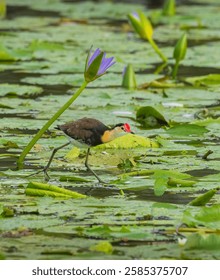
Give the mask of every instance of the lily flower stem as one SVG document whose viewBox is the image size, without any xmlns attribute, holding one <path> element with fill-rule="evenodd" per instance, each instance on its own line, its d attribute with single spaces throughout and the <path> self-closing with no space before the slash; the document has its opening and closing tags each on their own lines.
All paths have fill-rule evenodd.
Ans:
<svg viewBox="0 0 220 280">
<path fill-rule="evenodd" d="M 76 91 L 68 101 L 51 117 L 45 124 L 32 139 L 22 152 L 19 157 L 17 161 L 17 165 L 18 169 L 21 169 L 23 166 L 24 160 L 26 156 L 35 144 L 49 127 L 53 124 L 64 111 L 71 105 L 86 87 L 88 83 L 87 81 L 84 81 L 80 88 Z"/>
<path fill-rule="evenodd" d="M 163 54 L 155 42 L 152 38 L 149 38 L 148 40 L 151 45 L 155 51 L 161 58 L 164 62 L 167 62 L 167 59 Z"/>
<path fill-rule="evenodd" d="M 179 66 L 179 62 L 181 61 L 178 60 L 177 59 L 173 69 L 172 74 L 172 78 L 175 79 L 176 79 L 177 74 Z"/>
<path fill-rule="evenodd" d="M 164 62 L 156 68 L 154 72 L 154 74 L 160 74 L 167 65 L 167 64 L 168 63 Z"/>
</svg>

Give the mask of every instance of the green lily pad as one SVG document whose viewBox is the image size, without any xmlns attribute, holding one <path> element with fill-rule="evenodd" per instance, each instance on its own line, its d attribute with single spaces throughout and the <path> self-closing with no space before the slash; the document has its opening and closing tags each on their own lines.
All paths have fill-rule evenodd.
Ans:
<svg viewBox="0 0 220 280">
<path fill-rule="evenodd" d="M 109 142 L 95 147 L 94 149 L 111 149 L 115 148 L 120 149 L 126 149 L 142 147 L 154 148 L 158 148 L 159 146 L 156 141 L 151 140 L 153 139 L 145 138 L 145 137 L 133 134 L 126 134 L 126 135 L 119 137 Z"/>
<path fill-rule="evenodd" d="M 173 170 L 156 170 L 154 173 L 153 177 L 155 178 L 154 187 L 154 192 L 156 196 L 160 196 L 163 195 L 166 190 L 171 187 L 177 186 L 182 187 L 190 187 L 192 186 L 197 182 L 189 180 L 184 180 L 182 179 L 187 179 L 191 177 L 189 174 L 183 173 L 178 172 Z"/>
<path fill-rule="evenodd" d="M 41 87 L 33 86 L 27 86 L 16 84 L 0 84 L 0 96 L 17 96 L 28 97 L 32 96 L 32 97 L 40 94 L 44 91 L 43 90 Z"/>
<path fill-rule="evenodd" d="M 102 241 L 90 247 L 91 252 L 92 251 L 99 252 L 103 252 L 107 254 L 112 254 L 113 250 L 113 247 L 110 242 L 104 241 Z"/>
<path fill-rule="evenodd" d="M 139 108 L 136 114 L 136 120 L 141 124 L 143 128 L 151 128 L 160 127 L 166 125 L 168 125 L 168 123 L 164 117 L 159 111 L 154 108 L 150 106 L 147 106 Z"/>
<path fill-rule="evenodd" d="M 212 197 L 216 194 L 217 190 L 210 190 L 208 191 L 204 194 L 201 195 L 197 197 L 189 203 L 190 205 L 195 206 L 203 206 L 210 201 Z"/>
<path fill-rule="evenodd" d="M 181 124 L 170 128 L 166 131 L 169 135 L 181 137 L 184 136 L 197 136 L 202 135 L 207 132 L 209 130 L 204 127 L 198 125 L 192 124 Z"/>
<path fill-rule="evenodd" d="M 209 250 L 218 250 L 218 249 L 220 246 L 220 236 L 217 234 L 208 234 L 194 233 L 196 234 L 192 234 L 188 237 L 186 242 L 184 246 L 184 249 L 189 250 L 193 250 L 197 249 L 202 250 L 202 249 Z"/>
<path fill-rule="evenodd" d="M 184 212 L 183 219 L 183 223 L 188 224 L 186 225 L 200 227 L 201 225 L 212 229 L 219 229 L 220 227 L 220 204 L 216 204 L 218 205 L 213 205 L 209 207 L 204 206 L 195 214 L 189 209 L 188 209 Z"/>
<path fill-rule="evenodd" d="M 201 86 L 214 87 L 218 87 L 220 84 L 220 74 L 209 74 L 205 76 L 189 77 L 185 79 L 186 82 L 192 84 L 194 86 Z"/>
<path fill-rule="evenodd" d="M 7 50 L 1 43 L 0 45 L 0 61 L 14 61 L 15 59 L 14 57 L 9 50 Z"/>
</svg>

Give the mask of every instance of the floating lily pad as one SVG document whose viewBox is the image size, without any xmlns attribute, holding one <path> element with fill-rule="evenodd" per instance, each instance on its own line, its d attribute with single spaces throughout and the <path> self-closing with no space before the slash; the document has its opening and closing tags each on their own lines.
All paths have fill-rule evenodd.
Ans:
<svg viewBox="0 0 220 280">
<path fill-rule="evenodd" d="M 20 96 L 24 97 L 35 96 L 40 94 L 44 91 L 43 90 L 41 87 L 31 86 L 27 86 L 16 84 L 0 84 L 0 96 Z"/>
<path fill-rule="evenodd" d="M 209 250 L 218 250 L 218 249 L 220 246 L 220 236 L 217 234 L 206 234 L 197 233 L 193 234 L 188 237 L 186 242 L 184 246 L 184 249 L 189 250 L 193 250 L 197 249 L 202 250 L 202 249 Z"/>
<path fill-rule="evenodd" d="M 197 136 L 202 135 L 207 132 L 208 132 L 208 129 L 204 128 L 204 127 L 193 124 L 180 124 L 182 125 L 177 125 L 168 129 L 166 132 L 171 135 L 174 136 L 179 136 L 177 137 L 186 136 Z"/>
<path fill-rule="evenodd" d="M 104 149 L 115 148 L 120 149 L 122 148 L 127 149 L 140 147 L 157 148 L 160 146 L 157 143 L 157 142 L 145 137 L 133 134 L 128 134 L 117 138 L 110 142 L 98 146 L 94 149 Z"/>
<path fill-rule="evenodd" d="M 194 215 L 193 211 L 190 211 L 189 209 L 184 212 L 183 218 L 183 222 L 190 226 L 194 226 L 199 227 L 202 225 L 208 228 L 215 229 L 219 229 L 220 227 L 220 206 L 218 203 L 217 205 L 213 205 L 209 207 L 203 207 L 198 211 Z"/>
<path fill-rule="evenodd" d="M 9 50 L 8 50 L 2 45 L 0 45 L 0 61 L 14 61 L 15 59 Z"/>
<path fill-rule="evenodd" d="M 204 76 L 190 77 L 185 79 L 186 82 L 191 84 L 195 86 L 201 86 L 214 87 L 218 87 L 220 84 L 220 74 L 211 74 Z"/>
<path fill-rule="evenodd" d="M 111 245 L 112 244 L 106 241 L 102 241 L 90 247 L 90 250 L 93 251 L 99 252 L 103 252 L 107 254 L 112 254 L 113 250 L 113 246 Z"/>
<path fill-rule="evenodd" d="M 189 204 L 193 206 L 203 206 L 210 201 L 212 197 L 216 194 L 217 190 L 210 190 L 204 194 L 200 195 L 190 202 Z"/>
<path fill-rule="evenodd" d="M 168 125 L 168 123 L 165 119 L 163 115 L 154 108 L 150 106 L 147 106 L 139 108 L 136 114 L 136 120 L 141 124 L 143 128 L 151 128 L 160 127 L 166 125 Z"/>
</svg>

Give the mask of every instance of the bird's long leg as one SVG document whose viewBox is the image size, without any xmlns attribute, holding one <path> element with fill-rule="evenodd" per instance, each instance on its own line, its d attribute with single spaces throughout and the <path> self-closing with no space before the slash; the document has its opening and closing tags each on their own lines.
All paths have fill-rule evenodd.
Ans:
<svg viewBox="0 0 220 280">
<path fill-rule="evenodd" d="M 47 164 L 44 168 L 43 171 L 45 175 L 45 180 L 46 180 L 48 181 L 50 177 L 49 176 L 47 172 L 47 170 L 48 170 L 55 155 L 57 151 L 69 145 L 71 143 L 70 141 L 67 143 L 63 144 L 63 145 L 58 147 L 54 149 Z"/>
<path fill-rule="evenodd" d="M 90 150 L 90 146 L 87 151 L 85 163 L 85 165 L 87 169 L 88 170 L 95 176 L 100 183 L 106 183 L 104 182 L 103 182 L 99 176 L 92 170 L 88 163 L 88 159 Z"/>
</svg>

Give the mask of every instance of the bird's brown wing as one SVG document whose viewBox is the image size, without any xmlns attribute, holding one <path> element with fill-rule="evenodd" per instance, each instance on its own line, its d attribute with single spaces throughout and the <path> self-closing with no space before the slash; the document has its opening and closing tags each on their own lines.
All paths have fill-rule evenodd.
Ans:
<svg viewBox="0 0 220 280">
<path fill-rule="evenodd" d="M 108 127 L 98 120 L 91 118 L 83 118 L 76 121 L 70 122 L 63 125 L 58 126 L 58 128 L 64 132 L 65 134 L 74 139 L 78 141 L 86 144 L 91 146 L 95 146 L 102 143 L 101 141 L 101 137 L 103 134 L 108 128 Z"/>
</svg>

